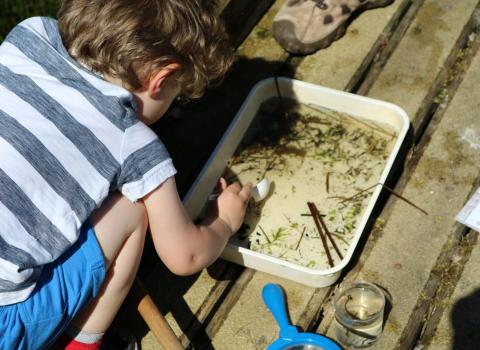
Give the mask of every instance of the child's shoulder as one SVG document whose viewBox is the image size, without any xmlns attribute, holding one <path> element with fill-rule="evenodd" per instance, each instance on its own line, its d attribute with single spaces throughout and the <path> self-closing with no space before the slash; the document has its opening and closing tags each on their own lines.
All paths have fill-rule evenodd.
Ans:
<svg viewBox="0 0 480 350">
<path fill-rule="evenodd" d="M 57 20 L 49 17 L 40 16 L 36 16 L 25 19 L 20 22 L 13 28 L 11 32 L 20 31 L 25 29 L 35 33 L 45 38 L 48 38 L 48 31 L 53 29 L 54 30 L 58 30 Z"/>
<path fill-rule="evenodd" d="M 52 46 L 58 47 L 61 43 L 61 38 L 59 33 L 57 20 L 53 19 L 53 18 L 37 16 L 28 18 L 18 23 L 8 34 L 5 39 L 5 42 L 13 44 L 18 47 L 17 48 L 26 46 L 39 49 L 39 42 L 45 42 Z M 16 45 L 14 44 L 20 42 L 24 45 Z"/>
</svg>

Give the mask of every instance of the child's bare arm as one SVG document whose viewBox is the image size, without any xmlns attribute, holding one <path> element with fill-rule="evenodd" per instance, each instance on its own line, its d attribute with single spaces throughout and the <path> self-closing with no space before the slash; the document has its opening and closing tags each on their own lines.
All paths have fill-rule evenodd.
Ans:
<svg viewBox="0 0 480 350">
<path fill-rule="evenodd" d="M 237 231 L 243 220 L 251 189 L 250 185 L 242 187 L 237 183 L 228 186 L 222 178 L 220 185 L 221 192 L 217 199 L 217 210 L 212 212 L 199 226 L 195 225 L 188 216 L 178 195 L 174 179 L 172 177 L 143 199 L 148 213 L 150 228 L 157 253 L 168 268 L 174 273 L 180 275 L 187 275 L 195 273 L 214 262 L 220 255 L 231 235 Z"/>
</svg>

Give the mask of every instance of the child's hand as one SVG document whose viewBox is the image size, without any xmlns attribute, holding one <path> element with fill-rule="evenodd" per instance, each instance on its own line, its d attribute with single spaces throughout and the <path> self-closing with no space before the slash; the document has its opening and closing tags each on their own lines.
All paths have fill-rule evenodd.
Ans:
<svg viewBox="0 0 480 350">
<path fill-rule="evenodd" d="M 237 182 L 227 185 L 225 178 L 220 178 L 219 182 L 220 192 L 216 202 L 217 206 L 217 216 L 221 219 L 229 226 L 233 234 L 238 230 L 243 222 L 247 205 L 251 195 L 252 185 L 249 183 L 243 187 Z"/>
</svg>

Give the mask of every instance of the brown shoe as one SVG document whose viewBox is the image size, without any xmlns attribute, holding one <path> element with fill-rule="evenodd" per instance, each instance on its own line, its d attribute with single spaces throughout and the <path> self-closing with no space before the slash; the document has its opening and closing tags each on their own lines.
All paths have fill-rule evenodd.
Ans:
<svg viewBox="0 0 480 350">
<path fill-rule="evenodd" d="M 273 20 L 273 36 L 282 47 L 287 51 L 294 54 L 309 54 L 319 49 L 327 47 L 334 41 L 344 34 L 347 24 L 347 20 L 354 12 L 364 10 L 387 6 L 395 0 L 286 0 Z"/>
</svg>

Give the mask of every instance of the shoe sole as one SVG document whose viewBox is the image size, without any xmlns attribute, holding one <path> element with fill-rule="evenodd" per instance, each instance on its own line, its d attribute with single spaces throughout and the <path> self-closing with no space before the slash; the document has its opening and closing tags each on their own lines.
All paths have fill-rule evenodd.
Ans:
<svg viewBox="0 0 480 350">
<path fill-rule="evenodd" d="M 385 7 L 396 1 L 394 0 L 381 0 L 374 2 L 367 2 L 363 5 L 361 5 L 351 13 L 351 15 L 341 22 L 337 28 L 330 34 L 318 41 L 308 44 L 301 43 L 296 37 L 293 44 L 291 38 L 287 41 L 279 40 L 280 45 L 287 51 L 292 54 L 307 55 L 319 50 L 327 47 L 340 38 L 345 34 L 348 23 L 348 19 L 354 14 L 373 9 Z M 276 25 L 279 30 L 281 26 L 291 26 L 291 24 L 287 22 L 283 23 L 274 23 L 274 33 Z M 289 31 L 293 33 L 292 27 Z"/>
</svg>

